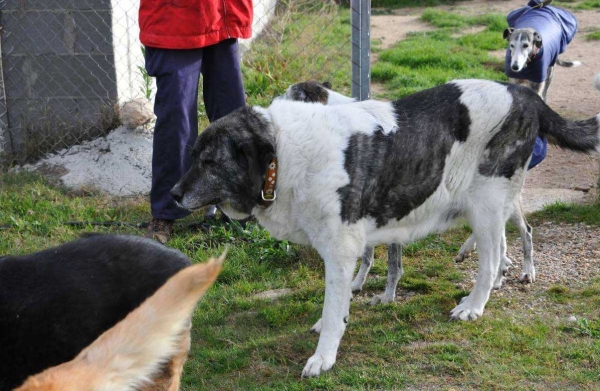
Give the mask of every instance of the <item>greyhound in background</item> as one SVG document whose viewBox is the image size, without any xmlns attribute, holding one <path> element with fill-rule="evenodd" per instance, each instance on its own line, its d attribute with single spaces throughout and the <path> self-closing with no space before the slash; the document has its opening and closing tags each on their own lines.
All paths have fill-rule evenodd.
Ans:
<svg viewBox="0 0 600 391">
<path fill-rule="evenodd" d="M 510 12 L 506 19 L 510 27 L 504 30 L 503 37 L 509 42 L 505 62 L 505 72 L 511 83 L 523 85 L 532 89 L 545 101 L 553 76 L 555 64 L 565 67 L 575 67 L 582 64 L 578 61 L 563 61 L 558 56 L 566 50 L 567 46 L 573 39 L 577 30 L 577 20 L 572 14 L 563 9 L 549 5 L 553 0 L 545 0 L 541 2 L 530 1 L 528 6 Z"/>
</svg>

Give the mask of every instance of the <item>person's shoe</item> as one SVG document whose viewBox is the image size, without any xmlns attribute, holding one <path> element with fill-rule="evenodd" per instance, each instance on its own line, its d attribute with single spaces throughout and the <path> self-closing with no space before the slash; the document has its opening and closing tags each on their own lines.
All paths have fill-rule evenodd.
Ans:
<svg viewBox="0 0 600 391">
<path fill-rule="evenodd" d="M 165 220 L 156 218 L 152 218 L 151 222 L 149 224 L 145 237 L 153 239 L 157 241 L 162 244 L 166 244 L 170 237 L 173 230 L 173 220 Z"/>
</svg>

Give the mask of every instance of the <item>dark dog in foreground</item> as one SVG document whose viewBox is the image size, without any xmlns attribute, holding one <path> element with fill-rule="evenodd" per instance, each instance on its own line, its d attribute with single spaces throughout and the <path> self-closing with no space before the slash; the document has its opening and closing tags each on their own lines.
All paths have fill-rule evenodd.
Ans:
<svg viewBox="0 0 600 391">
<path fill-rule="evenodd" d="M 518 202 L 536 137 L 542 135 L 561 147 L 583 152 L 600 152 L 600 116 L 580 121 L 565 119 L 548 107 L 532 90 L 510 84 L 481 80 L 457 80 L 389 103 L 370 100 L 333 106 L 276 99 L 269 108 L 244 107 L 213 123 L 200 134 L 192 152 L 192 167 L 170 192 L 183 207 L 194 210 L 215 203 L 230 217 L 238 219 L 253 215 L 274 237 L 313 246 L 324 260 L 326 285 L 319 340 L 315 353 L 304 367 L 303 376 L 316 376 L 334 365 L 339 345 L 349 319 L 352 278 L 356 261 L 368 246 L 387 243 L 410 243 L 432 232 L 442 232 L 466 217 L 478 242 L 479 268 L 474 289 L 450 312 L 452 319 L 473 320 L 481 316 L 492 289 L 501 275 L 504 226 Z"/>
<path fill-rule="evenodd" d="M 116 325 L 105 332 L 70 361 L 48 369 L 43 372 L 30 377 L 16 391 L 175 391 L 179 390 L 179 377 L 180 373 L 168 373 L 173 369 L 181 369 L 189 347 L 190 321 L 197 302 L 211 285 L 219 274 L 224 256 L 218 259 L 185 268 L 174 275 L 151 296 Z"/>
<path fill-rule="evenodd" d="M 566 67 L 572 67 L 581 65 L 580 61 L 570 62 L 559 59 L 559 55 L 563 53 L 576 34 L 577 28 L 577 21 L 574 15 L 563 9 L 549 5 L 553 0 L 536 1 L 532 0 L 526 7 L 511 11 L 507 17 L 509 27 L 504 32 L 503 36 L 509 43 L 505 60 L 505 72 L 511 83 L 524 85 L 532 89 L 545 101 L 547 100 L 547 93 L 552 80 L 555 64 Z"/>
<path fill-rule="evenodd" d="M 120 235 L 91 235 L 66 244 L 29 255 L 9 256 L 0 259 L 0 390 L 9 390 L 21 384 L 27 377 L 48 368 L 70 360 L 104 332 L 116 324 L 151 295 L 173 275 L 190 264 L 188 258 L 180 252 L 163 246 L 150 239 Z M 175 372 L 182 369 L 167 367 Z M 183 353 L 182 361 L 187 353 L 186 349 Z"/>
</svg>

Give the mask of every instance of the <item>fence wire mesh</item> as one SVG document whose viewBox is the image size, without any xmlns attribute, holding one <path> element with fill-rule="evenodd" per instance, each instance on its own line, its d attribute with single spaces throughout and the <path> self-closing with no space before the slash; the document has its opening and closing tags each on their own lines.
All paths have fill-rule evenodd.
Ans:
<svg viewBox="0 0 600 391">
<path fill-rule="evenodd" d="M 142 47 L 139 41 L 138 12 L 139 0 L 0 0 L 0 163 L 2 167 L 34 161 L 50 153 L 68 153 L 67 147 L 107 134 L 120 125 L 119 107 L 129 101 L 141 98 L 152 98 L 155 91 L 153 80 L 145 74 Z M 240 41 L 244 81 L 249 104 L 268 104 L 272 98 L 293 83 L 307 79 L 332 81 L 336 89 L 349 94 L 351 83 L 351 31 L 350 10 L 333 0 L 254 0 L 253 39 Z M 207 123 L 201 98 L 198 111 L 201 129 Z"/>
</svg>

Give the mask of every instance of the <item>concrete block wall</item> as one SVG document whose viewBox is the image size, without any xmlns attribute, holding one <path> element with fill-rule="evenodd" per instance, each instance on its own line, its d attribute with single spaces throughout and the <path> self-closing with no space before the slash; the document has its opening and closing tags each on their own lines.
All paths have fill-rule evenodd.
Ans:
<svg viewBox="0 0 600 391">
<path fill-rule="evenodd" d="M 5 151 L 33 153 L 31 142 L 42 143 L 44 149 L 58 149 L 65 146 L 75 138 L 83 139 L 98 132 L 117 100 L 115 57 L 113 48 L 111 0 L 4 0 L 0 16 L 3 72 L 7 111 L 5 120 L 8 124 L 1 134 Z"/>
</svg>

